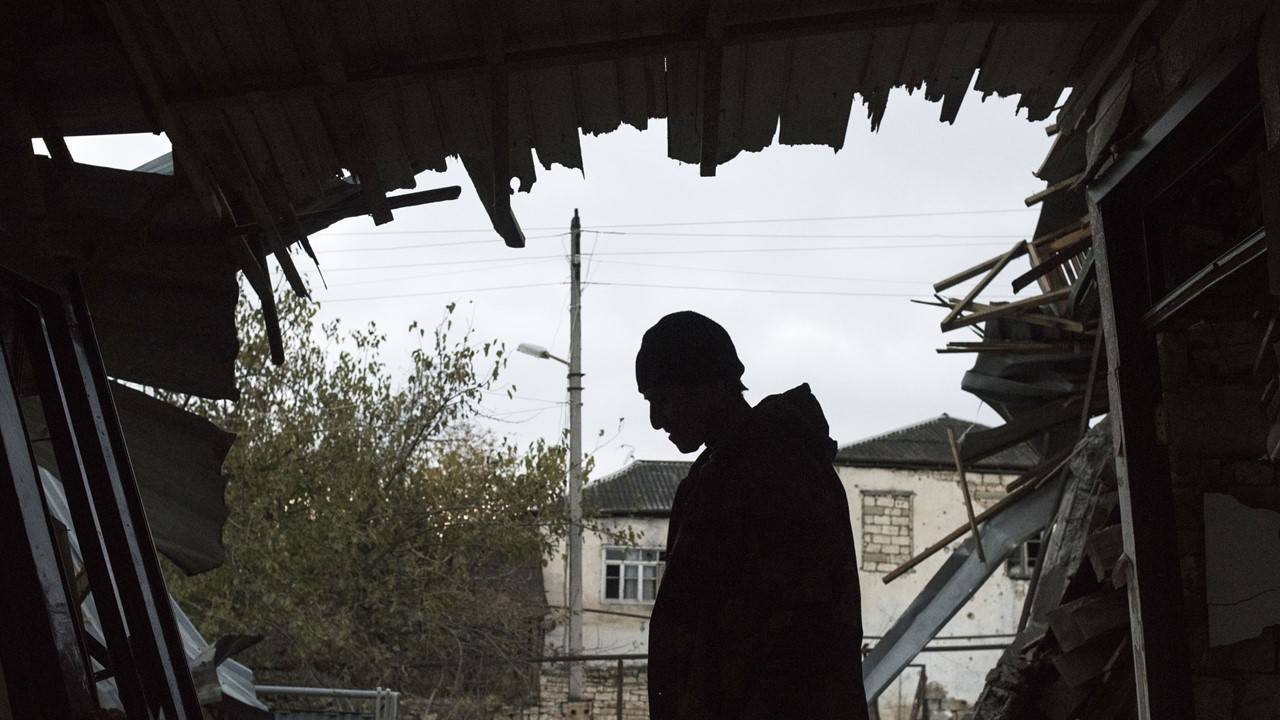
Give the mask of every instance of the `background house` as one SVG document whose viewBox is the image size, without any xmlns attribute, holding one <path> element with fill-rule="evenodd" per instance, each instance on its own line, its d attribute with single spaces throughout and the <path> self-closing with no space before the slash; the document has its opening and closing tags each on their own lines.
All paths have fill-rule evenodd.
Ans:
<svg viewBox="0 0 1280 720">
<path fill-rule="evenodd" d="M 967 520 L 946 433 L 949 428 L 957 437 L 985 426 L 944 415 L 841 447 L 834 463 L 846 492 L 859 559 L 865 635 L 870 646 L 914 598 L 947 554 L 942 552 L 891 583 L 882 582 L 886 573 Z M 691 462 L 639 460 L 587 487 L 583 503 L 596 516 L 595 531 L 586 533 L 583 544 L 584 653 L 591 654 L 647 653 L 648 618 L 662 572 L 670 508 L 678 485 L 689 469 Z M 1005 643 L 1016 631 L 1027 584 L 1037 551 L 1032 543 L 1005 564 L 950 623 L 931 648 Z M 920 656 L 943 706 L 975 701 L 985 677 L 998 658 L 998 650 L 965 651 L 941 650 Z M 1023 445 L 974 463 L 967 473 L 975 505 L 985 508 L 1004 495 L 1006 485 L 1035 463 L 1037 455 Z M 565 606 L 565 564 L 553 561 L 543 569 L 548 601 L 553 608 Z M 898 679 L 908 713 L 919 671 L 910 671 Z M 892 687 L 881 698 L 882 717 L 895 717 L 900 692 Z M 557 624 L 547 635 L 549 652 L 563 648 L 564 628 Z M 634 533 L 634 544 L 627 544 L 625 534 Z M 611 684 L 600 692 L 613 693 Z"/>
</svg>

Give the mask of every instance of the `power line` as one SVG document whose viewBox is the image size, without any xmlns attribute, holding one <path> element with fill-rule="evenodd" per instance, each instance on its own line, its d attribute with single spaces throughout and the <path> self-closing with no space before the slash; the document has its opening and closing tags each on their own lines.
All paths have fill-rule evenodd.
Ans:
<svg viewBox="0 0 1280 720">
<path fill-rule="evenodd" d="M 690 284 L 613 283 L 609 282 L 593 282 L 596 286 L 615 287 L 636 287 L 655 288 L 655 290 L 703 290 L 713 292 L 736 292 L 769 293 L 773 295 L 832 295 L 850 297 L 919 297 L 919 293 L 901 292 L 856 292 L 817 290 L 769 290 L 769 288 L 741 287 L 718 287 L 690 286 Z"/>
<path fill-rule="evenodd" d="M 658 232 L 606 230 L 591 228 L 582 231 L 596 233 L 596 243 L 601 235 L 645 237 L 675 237 L 679 238 L 696 237 L 727 238 L 852 239 L 1018 239 L 1026 234 L 993 234 L 905 233 L 859 234 L 770 233 L 719 233 L 697 232 Z M 478 245 L 501 247 L 490 239 L 410 243 L 390 246 L 323 249 L 323 254 L 381 252 Z M 562 237 L 565 233 L 528 236 L 527 241 Z M 312 239 L 322 239 L 326 236 L 317 235 Z"/>
<path fill-rule="evenodd" d="M 445 271 L 388 278 L 378 278 L 372 279 L 330 284 L 329 288 L 374 284 L 381 284 L 446 276 L 451 276 L 481 272 L 492 272 L 541 264 L 548 262 L 548 259 L 539 259 L 535 260 L 522 260 L 506 265 Z"/>
<path fill-rule="evenodd" d="M 597 232 L 610 235 L 646 237 L 678 237 L 682 238 L 697 237 L 727 238 L 798 239 L 982 239 L 1013 239 L 1024 238 L 1027 234 L 956 234 L 934 233 L 900 234 L 822 234 L 800 233 L 719 233 L 679 232 L 656 232 L 612 231 L 602 230 Z"/>
<path fill-rule="evenodd" d="M 1035 208 L 1019 208 L 976 210 L 939 211 L 924 211 L 905 213 L 864 214 L 860 215 L 750 219 L 640 223 L 605 225 L 593 226 L 597 228 L 663 227 L 715 225 L 753 224 L 818 221 L 837 221 L 883 219 L 1004 214 L 1032 212 Z"/>
<path fill-rule="evenodd" d="M 662 251 L 621 251 L 599 252 L 595 256 L 699 255 L 704 254 L 733 254 L 791 252 L 814 252 L 868 250 L 905 250 L 937 248 L 988 247 L 1005 247 L 1005 243 L 995 242 L 977 242 L 973 243 L 934 243 L 912 244 L 825 246 L 795 247 L 732 248 Z M 403 263 L 387 265 L 340 268 L 331 268 L 328 272 L 342 272 L 456 265 L 509 262 L 511 258 L 489 258 L 415 263 Z M 558 255 L 527 256 L 525 260 L 541 260 L 563 257 Z"/>
<path fill-rule="evenodd" d="M 460 289 L 377 296 L 330 299 L 323 300 L 322 304 L 407 298 L 473 293 L 552 286 L 562 286 L 564 282 L 549 282 L 473 288 L 464 288 Z"/>
<path fill-rule="evenodd" d="M 377 252 L 436 247 L 443 247 L 484 244 L 498 246 L 492 239 L 480 239 L 478 240 L 464 240 L 428 243 L 413 243 L 393 246 L 326 249 L 322 251 L 327 254 L 361 252 Z M 547 239 L 548 238 L 562 236 L 566 233 L 556 233 L 543 235 L 527 236 L 527 240 Z M 311 239 L 323 239 L 330 236 L 340 235 L 342 233 L 331 233 L 324 235 L 312 235 Z M 402 234 L 418 234 L 426 231 L 406 231 Z M 363 235 L 366 233 L 351 233 Z"/>
<path fill-rule="evenodd" d="M 665 227 L 806 222 L 838 221 L 929 217 L 968 216 L 1038 212 L 1038 208 L 1021 208 L 939 211 L 921 211 L 905 213 L 889 213 L 834 216 L 810 216 L 806 217 L 673 221 L 652 223 L 624 223 L 593 226 L 597 229 L 606 229 L 645 227 Z M 335 236 L 398 235 L 464 233 L 495 233 L 493 227 L 485 228 L 405 230 L 327 232 L 322 235 Z M 523 228 L 528 231 L 559 230 L 561 226 L 539 226 Z"/>
<path fill-rule="evenodd" d="M 707 267 L 703 266 L 690 266 L 610 260 L 595 260 L 596 263 L 603 264 L 679 270 L 755 276 L 837 281 L 911 285 L 913 286 L 928 285 L 933 281 L 923 280 L 907 280 L 818 275 L 753 271 Z"/>
</svg>

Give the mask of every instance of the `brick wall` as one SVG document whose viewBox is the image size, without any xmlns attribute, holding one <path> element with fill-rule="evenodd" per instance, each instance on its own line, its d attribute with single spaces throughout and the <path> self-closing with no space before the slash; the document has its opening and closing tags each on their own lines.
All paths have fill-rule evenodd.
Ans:
<svg viewBox="0 0 1280 720">
<path fill-rule="evenodd" d="M 503 716 L 512 720 L 558 720 L 562 717 L 561 704 L 568 697 L 568 677 L 564 669 L 545 668 L 540 679 L 540 701 L 537 706 L 510 712 Z M 587 668 L 584 679 L 584 689 L 586 697 L 593 700 L 593 720 L 614 720 L 617 716 L 617 667 L 613 666 L 605 668 Z M 647 680 L 647 667 L 628 665 L 623 668 L 623 689 L 622 720 L 649 720 Z"/>
<path fill-rule="evenodd" d="M 862 537 L 861 560 L 862 568 L 867 571 L 884 572 L 892 570 L 912 556 L 912 498 L 911 493 L 863 491 L 862 496 Z"/>
</svg>

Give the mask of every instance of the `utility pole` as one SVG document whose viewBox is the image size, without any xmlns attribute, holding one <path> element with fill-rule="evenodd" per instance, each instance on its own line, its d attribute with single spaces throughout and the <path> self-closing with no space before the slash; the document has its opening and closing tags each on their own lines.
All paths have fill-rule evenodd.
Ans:
<svg viewBox="0 0 1280 720">
<path fill-rule="evenodd" d="M 582 518 L 581 497 L 582 475 L 582 398 L 581 293 L 581 228 L 576 207 L 570 228 L 571 242 L 570 271 L 570 347 L 568 381 L 570 424 L 569 475 L 568 499 L 569 503 L 568 567 L 569 589 L 568 654 L 576 656 L 582 655 Z M 583 701 L 583 664 L 576 660 L 569 663 L 569 702 Z"/>
</svg>

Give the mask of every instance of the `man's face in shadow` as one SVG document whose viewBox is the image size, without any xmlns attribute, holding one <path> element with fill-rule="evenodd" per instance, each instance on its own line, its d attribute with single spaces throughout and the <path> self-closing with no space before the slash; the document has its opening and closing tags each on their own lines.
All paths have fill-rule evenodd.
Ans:
<svg viewBox="0 0 1280 720">
<path fill-rule="evenodd" d="M 668 438 L 682 454 L 696 452 L 706 441 L 715 422 L 714 409 L 718 393 L 722 391 L 722 383 L 703 383 L 655 388 L 645 391 L 644 396 L 649 403 L 651 424 L 654 429 L 667 432 Z"/>
</svg>

